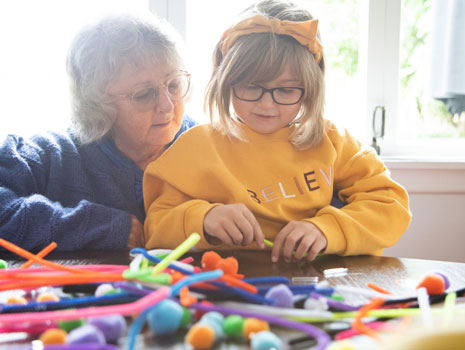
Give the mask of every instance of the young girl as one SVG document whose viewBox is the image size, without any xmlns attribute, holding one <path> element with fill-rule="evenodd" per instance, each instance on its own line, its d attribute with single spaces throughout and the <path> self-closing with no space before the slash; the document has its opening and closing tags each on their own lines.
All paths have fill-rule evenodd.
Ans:
<svg viewBox="0 0 465 350">
<path fill-rule="evenodd" d="M 205 102 L 212 118 L 212 124 L 195 127 L 181 136 L 175 144 L 147 168 L 143 183 L 147 218 L 145 222 L 146 248 L 172 248 L 183 242 L 193 231 L 202 234 L 199 249 L 222 249 L 240 246 L 252 249 L 263 248 L 264 238 L 274 241 L 272 261 L 277 262 L 281 254 L 286 261 L 303 259 L 313 260 L 319 252 L 344 255 L 367 254 L 381 255 L 383 248 L 394 245 L 408 226 L 410 218 L 407 192 L 389 177 L 389 172 L 372 149 L 364 147 L 347 132 L 341 132 L 323 117 L 324 95 L 324 59 L 317 29 L 318 22 L 306 11 L 287 1 L 265 0 L 254 5 L 244 13 L 244 18 L 224 33 L 216 49 L 213 73 L 209 83 Z M 346 205 L 340 209 L 330 205 L 334 192 Z"/>
</svg>

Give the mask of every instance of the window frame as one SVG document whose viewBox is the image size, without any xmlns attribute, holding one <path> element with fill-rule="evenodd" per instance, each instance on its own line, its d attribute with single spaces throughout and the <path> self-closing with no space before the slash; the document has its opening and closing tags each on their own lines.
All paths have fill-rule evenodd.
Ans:
<svg viewBox="0 0 465 350">
<path fill-rule="evenodd" d="M 359 73 L 364 88 L 362 101 L 365 101 L 365 121 L 366 129 L 365 134 L 367 138 L 365 141 L 371 144 L 373 135 L 372 127 L 374 110 L 378 106 L 384 107 L 386 115 L 385 126 L 385 136 L 377 141 L 381 150 L 381 154 L 385 154 L 387 150 L 396 138 L 395 118 L 397 114 L 398 106 L 399 56 L 400 30 L 400 6 L 401 0 L 361 0 L 360 5 L 360 22 Z"/>
<path fill-rule="evenodd" d="M 385 128 L 385 136 L 377 143 L 380 145 L 382 158 L 389 160 L 412 160 L 430 162 L 444 161 L 454 163 L 465 163 L 465 139 L 452 139 L 404 140 L 399 137 L 398 131 L 401 126 L 402 117 L 399 110 L 400 80 L 400 39 L 402 0 L 362 0 L 361 3 L 364 8 L 361 9 L 363 24 L 360 32 L 362 45 L 360 50 L 361 66 L 365 71 L 364 85 L 366 89 L 366 124 L 369 129 L 370 143 L 372 135 L 371 129 L 374 107 L 378 106 L 384 106 L 386 111 Z M 381 82 L 377 81 L 380 76 Z"/>
</svg>

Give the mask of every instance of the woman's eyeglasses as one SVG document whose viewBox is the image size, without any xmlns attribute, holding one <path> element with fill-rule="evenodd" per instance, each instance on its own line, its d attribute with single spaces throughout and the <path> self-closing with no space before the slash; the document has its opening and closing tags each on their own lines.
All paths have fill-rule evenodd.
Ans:
<svg viewBox="0 0 465 350">
<path fill-rule="evenodd" d="M 180 100 L 186 96 L 190 87 L 190 73 L 182 71 L 181 73 L 171 78 L 164 83 L 156 87 L 152 86 L 143 87 L 131 93 L 127 94 L 113 95 L 129 99 L 137 110 L 143 112 L 153 109 L 156 105 L 159 99 L 160 93 L 160 88 L 164 88 L 170 99 L 174 101 Z"/>
<path fill-rule="evenodd" d="M 267 89 L 261 86 L 253 84 L 240 84 L 233 86 L 234 96 L 241 100 L 251 102 L 255 102 L 261 99 L 266 92 L 270 93 L 274 102 L 281 105 L 293 105 L 298 103 L 302 99 L 305 89 L 297 87 L 278 87 L 270 89 Z"/>
</svg>

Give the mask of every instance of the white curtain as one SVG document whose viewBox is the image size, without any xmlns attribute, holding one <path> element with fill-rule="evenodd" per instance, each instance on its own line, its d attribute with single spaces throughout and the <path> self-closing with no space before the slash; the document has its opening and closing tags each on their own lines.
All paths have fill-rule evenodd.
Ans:
<svg viewBox="0 0 465 350">
<path fill-rule="evenodd" d="M 431 75 L 431 87 L 432 97 L 443 101 L 447 105 L 448 109 L 451 114 L 459 114 L 465 111 L 465 0 L 432 0 L 432 23 L 431 42 L 432 46 Z"/>
</svg>

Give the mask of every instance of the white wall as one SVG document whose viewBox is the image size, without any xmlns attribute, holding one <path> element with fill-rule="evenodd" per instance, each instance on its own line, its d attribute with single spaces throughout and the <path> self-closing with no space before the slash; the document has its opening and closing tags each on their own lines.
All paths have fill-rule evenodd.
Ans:
<svg viewBox="0 0 465 350">
<path fill-rule="evenodd" d="M 386 161 L 387 166 L 391 170 L 393 178 L 406 187 L 409 193 L 412 215 L 412 221 L 409 228 L 395 246 L 385 249 L 384 256 L 391 256 L 449 261 L 465 262 L 465 163 L 425 162 L 400 162 Z"/>
</svg>

